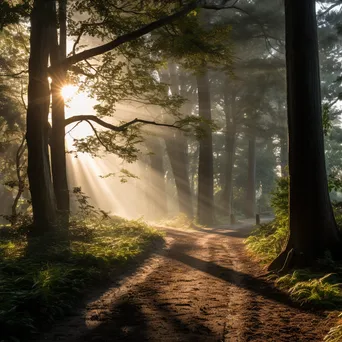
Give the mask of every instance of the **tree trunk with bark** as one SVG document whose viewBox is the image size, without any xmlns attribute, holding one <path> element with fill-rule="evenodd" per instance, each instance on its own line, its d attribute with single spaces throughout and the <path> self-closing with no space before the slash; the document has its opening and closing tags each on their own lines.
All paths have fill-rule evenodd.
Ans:
<svg viewBox="0 0 342 342">
<path fill-rule="evenodd" d="M 65 229 L 68 227 L 70 208 L 70 203 L 67 173 L 65 146 L 65 104 L 61 91 L 66 82 L 66 70 L 54 67 L 59 65 L 66 57 L 66 0 L 60 0 L 59 3 L 58 13 L 60 30 L 60 37 L 58 43 L 57 20 L 57 13 L 55 8 L 54 13 L 54 21 L 52 21 L 50 30 L 51 36 L 50 46 L 51 56 L 51 65 L 54 72 L 51 76 L 52 78 L 51 88 L 52 96 L 52 119 L 51 142 L 51 159 L 53 183 L 59 219 L 61 227 Z"/>
<path fill-rule="evenodd" d="M 27 120 L 27 134 L 26 134 L 28 154 L 28 173 L 33 211 L 34 227 L 33 234 L 39 235 L 53 229 L 56 224 L 56 212 L 55 201 L 50 171 L 48 143 L 48 136 L 49 126 L 48 119 L 50 100 L 50 93 L 48 79 L 49 35 L 50 16 L 49 15 L 53 1 L 39 0 L 34 0 L 33 9 L 31 15 L 31 25 L 30 48 Z"/>
<path fill-rule="evenodd" d="M 284 252 L 270 265 L 270 269 L 311 266 L 319 258 L 324 257 L 326 252 L 330 252 L 333 257 L 341 258 L 341 238 L 336 225 L 328 192 L 325 163 L 321 100 L 316 13 L 314 0 L 301 1 L 293 0 L 285 0 L 286 28 L 286 51 L 288 107 L 289 141 L 290 209 L 290 237 Z"/>
<path fill-rule="evenodd" d="M 179 211 L 191 219 L 193 218 L 193 205 L 188 168 L 188 160 L 187 149 L 188 147 L 187 140 L 182 131 L 167 131 L 168 136 L 165 139 L 166 147 L 170 162 L 175 181 L 177 192 Z M 180 94 L 181 90 L 176 65 L 173 63 L 169 63 L 170 87 L 173 95 L 181 95 L 185 97 L 185 93 Z"/>
<path fill-rule="evenodd" d="M 256 136 L 250 136 L 248 144 L 248 174 L 246 194 L 246 217 L 250 218 L 254 217 L 255 213 L 256 201 Z"/>
<path fill-rule="evenodd" d="M 200 224 L 207 225 L 213 224 L 214 220 L 214 198 L 213 193 L 214 189 L 213 178 L 213 159 L 212 136 L 211 130 L 208 124 L 204 123 L 202 125 L 207 135 L 200 140 L 200 142 L 198 176 L 198 196 L 197 219 Z M 198 98 L 199 116 L 204 119 L 211 120 L 211 110 L 210 91 L 208 71 L 205 67 L 202 73 L 196 75 L 198 91 Z"/>
<path fill-rule="evenodd" d="M 223 179 L 224 184 L 222 193 L 221 198 L 221 202 L 222 212 L 225 216 L 229 216 L 232 212 L 233 188 L 233 172 L 235 155 L 236 145 L 236 125 L 235 121 L 236 109 L 236 97 L 235 92 L 230 89 L 229 84 L 230 82 L 227 76 L 225 82 L 224 97 L 224 101 L 226 124 L 225 148 L 224 153 L 225 155 L 223 168 L 224 180 Z"/>
<path fill-rule="evenodd" d="M 187 156 L 185 150 L 187 147 L 184 140 L 185 140 L 182 132 L 175 132 L 169 137 L 165 138 L 166 147 L 170 162 L 174 178 L 177 191 L 179 211 L 187 215 L 187 217 L 191 218 L 193 217 L 192 196 L 188 171 L 188 163 Z"/>
</svg>

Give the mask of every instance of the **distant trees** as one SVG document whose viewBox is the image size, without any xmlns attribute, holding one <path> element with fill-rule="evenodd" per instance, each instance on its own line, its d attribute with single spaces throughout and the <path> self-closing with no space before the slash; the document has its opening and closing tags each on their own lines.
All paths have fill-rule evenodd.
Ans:
<svg viewBox="0 0 342 342">
<path fill-rule="evenodd" d="M 12 25 L 14 26 L 4 28 L 0 33 L 0 121 L 0 212 L 13 225 L 18 219 L 19 208 L 27 205 L 27 194 L 28 190 L 27 177 L 27 156 L 25 134 L 25 122 L 24 115 L 26 106 L 25 99 L 27 83 L 26 79 L 27 73 L 25 72 L 28 54 L 26 49 L 28 42 L 28 38 L 24 29 L 19 25 Z M 25 192 L 25 204 L 22 196 Z"/>
</svg>

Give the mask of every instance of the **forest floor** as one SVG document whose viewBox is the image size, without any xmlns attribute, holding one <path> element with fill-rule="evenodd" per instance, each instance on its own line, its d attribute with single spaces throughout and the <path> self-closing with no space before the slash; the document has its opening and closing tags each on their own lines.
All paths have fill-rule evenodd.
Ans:
<svg viewBox="0 0 342 342">
<path fill-rule="evenodd" d="M 39 341 L 98 342 L 121 341 L 218 341 L 243 342 L 247 341 L 262 342 L 269 341 L 280 342 L 321 341 L 334 322 L 326 318 L 325 312 L 306 309 L 291 301 L 287 295 L 278 291 L 263 275 L 264 271 L 245 251 L 243 240 L 251 230 L 251 224 L 244 223 L 230 228 L 226 226 L 193 230 L 163 228 L 167 233 L 165 246 L 157 251 L 137 269 L 135 273 L 122 278 L 105 291 L 92 293 L 84 309 L 76 312 L 69 319 L 59 322 L 51 331 L 40 337 Z"/>
</svg>

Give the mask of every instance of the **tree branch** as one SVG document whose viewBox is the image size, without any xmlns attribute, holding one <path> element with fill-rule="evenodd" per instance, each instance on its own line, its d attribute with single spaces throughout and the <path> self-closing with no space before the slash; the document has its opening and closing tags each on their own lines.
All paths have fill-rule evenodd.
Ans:
<svg viewBox="0 0 342 342">
<path fill-rule="evenodd" d="M 173 14 L 155 21 L 140 28 L 136 30 L 123 35 L 110 42 L 100 46 L 83 51 L 79 53 L 73 55 L 65 59 L 59 66 L 60 67 L 67 69 L 72 65 L 84 60 L 106 53 L 125 43 L 141 37 L 150 32 L 163 26 L 171 23 L 187 14 L 198 7 L 203 6 L 203 0 L 197 0 L 193 1 L 177 12 Z M 49 71 L 51 75 L 51 66 Z"/>
<path fill-rule="evenodd" d="M 0 77 L 17 77 L 25 73 L 28 73 L 29 70 L 23 70 L 17 73 L 5 74 L 0 74 Z"/>
<path fill-rule="evenodd" d="M 109 151 L 109 149 L 107 145 L 103 142 L 94 126 L 93 125 L 89 120 L 86 120 L 86 121 L 91 127 L 94 133 L 101 145 L 105 148 L 108 153 Z"/>
<path fill-rule="evenodd" d="M 137 123 L 140 123 L 150 125 L 151 125 L 174 128 L 181 128 L 181 125 L 177 125 L 178 121 L 177 121 L 173 124 L 160 123 L 153 121 L 145 120 L 136 118 L 119 126 L 116 126 L 106 122 L 94 115 L 78 115 L 69 118 L 65 120 L 65 126 L 69 125 L 69 124 L 77 122 L 86 121 L 90 124 L 89 121 L 91 121 L 95 122 L 101 126 L 116 132 L 121 132 L 126 131 L 128 127 Z"/>
<path fill-rule="evenodd" d="M 342 2 L 338 2 L 340 3 L 336 3 L 330 6 L 318 14 L 318 18 L 319 17 L 323 16 L 329 12 L 334 8 L 338 6 L 341 6 L 342 4 Z"/>
</svg>

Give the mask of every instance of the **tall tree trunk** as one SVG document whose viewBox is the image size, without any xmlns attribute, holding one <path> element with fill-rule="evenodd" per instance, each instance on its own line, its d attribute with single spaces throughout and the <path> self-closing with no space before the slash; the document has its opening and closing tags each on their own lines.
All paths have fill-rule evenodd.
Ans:
<svg viewBox="0 0 342 342">
<path fill-rule="evenodd" d="M 183 135 L 181 132 L 173 132 L 174 134 L 170 137 L 165 138 L 166 147 L 170 162 L 174 178 L 177 191 L 179 211 L 187 215 L 187 217 L 191 218 L 193 217 L 192 196 L 188 171 L 188 163 L 187 156 L 185 151 L 186 147 Z"/>
<path fill-rule="evenodd" d="M 236 125 L 235 121 L 236 103 L 235 105 L 236 97 L 235 92 L 230 90 L 229 84 L 229 80 L 227 76 L 225 82 L 224 97 L 226 125 L 225 148 L 224 153 L 225 155 L 223 168 L 224 180 L 224 185 L 222 194 L 221 199 L 222 213 L 228 217 L 232 212 L 233 186 L 233 172 L 235 155 L 236 145 Z"/>
<path fill-rule="evenodd" d="M 165 173 L 163 159 L 163 148 L 160 141 L 158 137 L 154 137 L 145 139 L 145 144 L 150 153 L 150 165 L 152 172 L 150 172 L 149 183 L 149 190 L 151 197 L 148 202 L 152 204 L 150 212 L 149 217 L 153 219 L 161 219 L 167 215 L 167 197 L 165 181 L 164 177 Z"/>
<path fill-rule="evenodd" d="M 255 136 L 251 136 L 249 140 L 248 147 L 248 177 L 247 181 L 246 200 L 246 216 L 250 218 L 254 217 L 255 213 L 256 199 L 256 140 Z"/>
<path fill-rule="evenodd" d="M 325 163 L 321 100 L 316 13 L 314 0 L 301 1 L 293 0 L 285 0 L 286 30 L 286 51 L 288 106 L 289 144 L 290 203 L 290 235 L 288 243 L 283 253 L 270 265 L 270 269 L 279 268 L 287 260 L 285 267 L 303 267 L 312 265 L 318 258 L 324 256 L 325 251 L 330 251 L 333 257 L 341 257 L 341 240 L 334 217 L 328 191 Z"/>
<path fill-rule="evenodd" d="M 197 219 L 200 224 L 207 225 L 213 224 L 214 220 L 214 205 L 213 192 L 214 188 L 213 179 L 213 159 L 212 136 L 211 128 L 205 123 L 201 124 L 206 132 L 206 136 L 200 140 L 200 142 L 198 176 L 198 196 Z M 203 73 L 196 75 L 198 91 L 198 98 L 199 116 L 204 119 L 211 120 L 211 112 L 210 89 L 209 83 L 208 70 L 204 68 Z"/>
<path fill-rule="evenodd" d="M 193 219 L 193 205 L 188 168 L 188 160 L 187 149 L 188 147 L 187 140 L 183 132 L 179 131 L 168 131 L 169 136 L 165 138 L 166 147 L 175 181 L 177 192 L 179 211 L 188 217 Z M 169 63 L 170 85 L 171 91 L 173 95 L 180 95 L 180 82 L 178 76 L 176 65 L 173 63 Z M 187 95 L 183 92 L 181 95 L 184 97 Z"/>
<path fill-rule="evenodd" d="M 53 183 L 60 223 L 63 228 L 67 228 L 69 219 L 70 206 L 65 149 L 65 103 L 61 91 L 66 81 L 66 70 L 58 69 L 52 76 L 52 82 L 51 86 L 52 96 L 52 120 L 51 143 L 51 159 Z M 59 64 L 66 56 L 66 0 L 59 0 L 59 6 L 58 13 L 60 29 L 60 38 L 58 44 L 56 9 L 55 12 L 55 20 L 51 24 L 51 65 L 54 66 Z"/>
<path fill-rule="evenodd" d="M 49 126 L 48 119 L 50 99 L 50 95 L 47 70 L 48 65 L 49 47 L 49 13 L 54 1 L 39 0 L 35 0 L 33 6 L 31 17 L 30 51 L 29 68 L 28 103 L 27 114 L 27 132 L 26 136 L 27 140 L 28 156 L 28 174 L 33 211 L 33 216 L 35 229 L 34 233 L 38 235 L 50 230 L 55 226 L 56 220 L 56 212 L 54 196 L 50 172 L 49 154 L 48 145 L 48 136 Z"/>
</svg>

